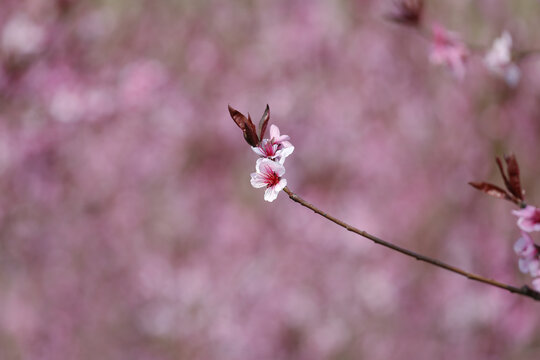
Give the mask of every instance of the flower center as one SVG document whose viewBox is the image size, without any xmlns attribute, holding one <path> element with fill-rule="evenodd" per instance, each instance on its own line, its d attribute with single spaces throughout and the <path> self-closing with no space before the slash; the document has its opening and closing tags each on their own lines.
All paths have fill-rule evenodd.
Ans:
<svg viewBox="0 0 540 360">
<path fill-rule="evenodd" d="M 265 140 L 261 145 L 260 148 L 265 155 L 267 157 L 271 157 L 275 156 L 275 149 L 274 145 L 272 141 Z"/>
<path fill-rule="evenodd" d="M 272 187 L 278 184 L 280 180 L 280 178 L 277 173 L 268 168 L 267 168 L 264 174 L 264 180 L 267 185 L 267 187 Z"/>
</svg>

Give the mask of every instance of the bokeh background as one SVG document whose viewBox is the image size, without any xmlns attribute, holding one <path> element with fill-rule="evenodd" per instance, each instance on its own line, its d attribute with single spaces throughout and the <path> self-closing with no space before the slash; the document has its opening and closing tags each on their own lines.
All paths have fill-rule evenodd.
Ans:
<svg viewBox="0 0 540 360">
<path fill-rule="evenodd" d="M 519 273 L 512 246 L 519 235 L 511 204 L 486 197 L 467 186 L 468 181 L 488 180 L 502 185 L 493 158 L 514 151 L 520 161 L 528 202 L 540 205 L 540 57 L 532 56 L 519 63 L 523 76 L 517 87 L 511 88 L 484 68 L 480 55 L 471 57 L 464 81 L 457 81 L 443 68 L 428 64 L 429 42 L 413 30 L 383 20 L 393 1 L 255 0 L 2 0 L 0 7 L 0 359 L 159 359 L 537 359 L 540 348 L 539 303 L 476 283 L 381 248 L 330 223 L 281 195 L 272 203 L 263 202 L 263 191 L 249 186 L 256 159 L 227 112 L 227 103 L 258 120 L 268 102 L 272 119 L 297 147 L 286 163 L 289 187 L 312 203 L 354 225 L 396 243 L 467 269 L 520 287 L 532 279 Z M 439 23 L 460 33 L 467 41 L 487 47 L 507 28 L 519 50 L 540 48 L 540 2 L 528 0 L 427 1 L 425 24 Z"/>
</svg>

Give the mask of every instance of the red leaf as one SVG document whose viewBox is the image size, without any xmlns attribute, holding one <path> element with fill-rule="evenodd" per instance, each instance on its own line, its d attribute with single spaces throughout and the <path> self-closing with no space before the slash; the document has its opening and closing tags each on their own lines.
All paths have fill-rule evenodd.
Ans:
<svg viewBox="0 0 540 360">
<path fill-rule="evenodd" d="M 499 169 L 501 175 L 505 184 L 506 188 L 509 189 L 510 184 L 503 167 L 501 159 L 497 157 L 496 160 L 497 165 Z"/>
<path fill-rule="evenodd" d="M 244 133 L 244 136 L 247 142 L 252 146 L 257 146 L 259 143 L 259 137 L 258 139 L 256 128 L 252 121 L 249 113 L 248 112 L 247 127 L 247 132 Z"/>
<path fill-rule="evenodd" d="M 228 108 L 230 115 L 235 122 L 238 126 L 238 127 L 244 131 L 246 128 L 246 124 L 247 120 L 245 116 L 241 113 L 235 109 L 228 105 Z"/>
<path fill-rule="evenodd" d="M 515 204 L 519 202 L 510 194 L 503 189 L 493 184 L 482 182 L 476 183 L 478 182 L 469 182 L 469 186 L 470 185 L 479 190 L 491 196 L 498 198 L 503 199 L 514 202 Z"/>
<path fill-rule="evenodd" d="M 523 201 L 523 193 L 522 188 L 520 182 L 520 176 L 519 167 L 516 159 L 514 154 L 504 156 L 507 165 L 508 181 L 507 189 L 517 198 Z"/>
</svg>

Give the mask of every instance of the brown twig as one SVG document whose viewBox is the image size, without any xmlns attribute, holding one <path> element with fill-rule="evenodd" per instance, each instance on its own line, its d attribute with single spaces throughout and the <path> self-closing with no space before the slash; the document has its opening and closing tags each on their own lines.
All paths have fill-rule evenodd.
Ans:
<svg viewBox="0 0 540 360">
<path fill-rule="evenodd" d="M 386 241 L 350 225 L 324 212 L 306 201 L 294 193 L 287 187 L 283 189 L 288 195 L 290 199 L 311 210 L 332 222 L 342 227 L 351 232 L 373 241 L 373 242 L 408 256 L 446 270 L 456 273 L 469 279 L 506 290 L 513 293 L 531 298 L 540 302 L 540 293 L 525 285 L 519 288 L 471 273 L 432 258 L 398 246 Z"/>
</svg>

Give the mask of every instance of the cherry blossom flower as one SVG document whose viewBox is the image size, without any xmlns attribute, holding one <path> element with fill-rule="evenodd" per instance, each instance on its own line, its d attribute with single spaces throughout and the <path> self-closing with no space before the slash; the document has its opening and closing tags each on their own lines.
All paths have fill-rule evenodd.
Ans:
<svg viewBox="0 0 540 360">
<path fill-rule="evenodd" d="M 534 257 L 537 253 L 534 243 L 531 238 L 529 234 L 523 231 L 522 232 L 522 236 L 518 239 L 514 245 L 514 250 L 517 255 L 524 258 L 529 258 Z"/>
<path fill-rule="evenodd" d="M 278 144 L 274 143 L 269 139 L 263 139 L 259 144 L 258 146 L 254 147 L 252 147 L 252 149 L 255 153 L 261 157 L 266 158 L 274 159 L 277 155 L 278 149 Z"/>
<path fill-rule="evenodd" d="M 539 271 L 540 269 L 540 261 L 538 257 L 539 253 L 533 241 L 530 236 L 527 232 L 522 231 L 522 236 L 518 239 L 514 245 L 514 249 L 515 253 L 520 257 L 518 262 L 519 268 L 522 273 L 529 273 L 533 276 L 537 276 L 540 275 Z"/>
<path fill-rule="evenodd" d="M 512 211 L 513 214 L 519 217 L 517 224 L 519 228 L 526 232 L 540 231 L 540 209 L 529 205 L 523 209 L 517 210 Z"/>
<path fill-rule="evenodd" d="M 280 131 L 278 127 L 277 126 L 272 124 L 270 127 L 270 137 L 272 142 L 276 144 L 281 144 L 285 146 L 293 146 L 287 141 L 291 138 L 287 135 L 280 135 Z"/>
<path fill-rule="evenodd" d="M 270 139 L 264 139 L 256 146 L 251 149 L 259 156 L 263 158 L 275 159 L 281 164 L 283 164 L 286 158 L 291 155 L 294 150 L 294 146 L 288 141 L 291 138 L 287 135 L 281 135 L 278 127 L 274 125 L 270 125 Z"/>
<path fill-rule="evenodd" d="M 42 50 L 45 42 L 45 30 L 39 25 L 34 22 L 27 16 L 23 14 L 18 14 L 9 19 L 2 31 L 0 44 L 3 51 L 9 53 L 22 56 L 36 54 Z"/>
<path fill-rule="evenodd" d="M 512 42 L 512 38 L 509 32 L 505 31 L 500 37 L 495 40 L 491 48 L 485 56 L 484 59 L 484 63 L 489 71 L 503 78 L 509 86 L 516 86 L 520 78 L 520 69 L 516 64 L 512 62 L 512 56 L 511 52 Z"/>
<path fill-rule="evenodd" d="M 285 172 L 285 169 L 283 165 L 268 158 L 259 158 L 256 163 L 256 172 L 251 174 L 251 185 L 256 188 L 261 188 L 266 187 L 264 198 L 265 201 L 272 202 L 277 198 L 278 194 L 287 184 L 286 179 L 281 179 Z"/>
<path fill-rule="evenodd" d="M 467 60 L 469 54 L 466 45 L 459 39 L 457 35 L 444 29 L 440 26 L 436 25 L 433 28 L 433 37 L 429 59 L 433 64 L 440 65 L 444 65 L 449 68 L 455 77 L 461 80 L 465 74 L 465 63 Z"/>
</svg>

